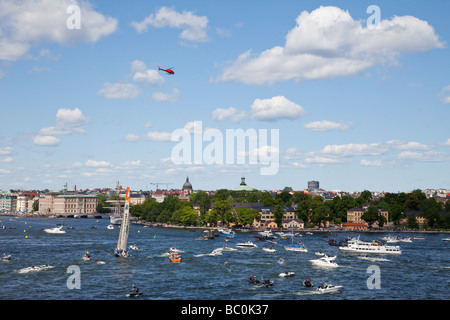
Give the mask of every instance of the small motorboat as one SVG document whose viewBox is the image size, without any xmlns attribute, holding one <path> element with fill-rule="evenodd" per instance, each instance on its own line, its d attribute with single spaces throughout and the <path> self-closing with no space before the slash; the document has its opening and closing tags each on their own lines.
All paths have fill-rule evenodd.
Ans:
<svg viewBox="0 0 450 320">
<path fill-rule="evenodd" d="M 181 262 L 181 258 L 179 254 L 175 252 L 169 255 L 170 262 L 173 263 L 179 263 Z"/>
<path fill-rule="evenodd" d="M 107 229 L 112 230 L 114 229 L 114 225 L 113 224 L 109 224 L 107 227 Z"/>
<path fill-rule="evenodd" d="M 46 228 L 43 230 L 47 233 L 56 234 L 62 234 L 66 233 L 63 229 L 62 231 L 63 226 L 59 227 L 51 228 Z"/>
<path fill-rule="evenodd" d="M 308 279 L 306 279 L 303 281 L 303 285 L 306 287 L 313 287 L 313 286 L 312 282 Z"/>
<path fill-rule="evenodd" d="M 295 274 L 294 272 L 290 272 L 286 271 L 284 272 L 279 274 L 280 277 L 291 277 L 295 275 Z"/>
<path fill-rule="evenodd" d="M 138 250 L 138 247 L 135 245 L 131 245 L 130 244 L 129 249 L 134 250 Z"/>
<path fill-rule="evenodd" d="M 218 249 L 213 249 L 211 253 L 209 253 L 209 256 L 213 256 L 222 255 L 222 250 L 224 249 L 220 248 Z"/>
<path fill-rule="evenodd" d="M 33 266 L 21 269 L 16 272 L 20 273 L 24 273 L 35 272 L 49 269 L 54 268 L 53 266 L 45 265 L 40 265 L 38 266 Z"/>
<path fill-rule="evenodd" d="M 140 289 L 133 284 L 132 286 L 132 290 L 129 294 L 129 297 L 134 297 L 138 296 L 142 294 L 142 290 L 141 292 Z"/>
<path fill-rule="evenodd" d="M 263 279 L 260 285 L 260 286 L 265 287 L 269 287 L 273 285 L 274 283 L 274 281 L 269 279 L 265 279 L 264 281 Z"/>
<path fill-rule="evenodd" d="M 244 243 L 238 243 L 237 242 L 236 247 L 241 248 L 256 248 L 257 246 L 257 245 L 250 241 L 248 241 Z"/>
<path fill-rule="evenodd" d="M 9 260 L 11 259 L 11 255 L 3 253 L 2 260 L 6 260 L 4 261 Z"/>
<path fill-rule="evenodd" d="M 450 238 L 443 238 L 442 241 L 450 241 Z"/>
<path fill-rule="evenodd" d="M 337 285 L 337 286 L 330 284 L 328 284 L 324 282 L 318 287 L 317 291 L 322 294 L 329 293 L 335 293 L 340 291 L 343 287 L 344 286 Z"/>
<path fill-rule="evenodd" d="M 329 268 L 330 267 L 332 268 L 340 266 L 332 260 L 336 259 L 336 256 L 332 257 L 329 257 L 325 255 L 325 256 L 322 257 L 318 259 L 312 260 L 310 260 L 311 263 L 316 266 L 321 267 L 325 267 Z"/>
<path fill-rule="evenodd" d="M 82 257 L 82 258 L 84 261 L 88 261 L 91 260 L 91 254 L 90 256 L 89 252 L 86 252 Z"/>
<path fill-rule="evenodd" d="M 325 256 L 325 254 L 321 252 L 315 252 L 315 255 L 318 256 Z"/>
<path fill-rule="evenodd" d="M 263 251 L 271 253 L 276 252 L 276 249 L 270 248 L 263 248 Z"/>
</svg>

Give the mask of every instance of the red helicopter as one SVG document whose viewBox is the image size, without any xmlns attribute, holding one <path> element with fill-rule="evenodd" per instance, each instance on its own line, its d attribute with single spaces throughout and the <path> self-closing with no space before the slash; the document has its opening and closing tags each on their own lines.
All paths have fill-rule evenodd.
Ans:
<svg viewBox="0 0 450 320">
<path fill-rule="evenodd" d="M 174 75 L 174 72 L 171 68 L 167 69 L 163 69 L 158 66 L 158 70 L 164 71 L 165 72 L 170 75 Z"/>
</svg>

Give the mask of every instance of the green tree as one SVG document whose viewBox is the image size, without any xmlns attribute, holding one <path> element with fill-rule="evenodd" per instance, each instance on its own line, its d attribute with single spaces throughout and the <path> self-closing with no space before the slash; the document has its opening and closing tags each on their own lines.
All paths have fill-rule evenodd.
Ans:
<svg viewBox="0 0 450 320">
<path fill-rule="evenodd" d="M 247 225 L 251 225 L 255 219 L 260 222 L 261 216 L 261 215 L 258 210 L 242 207 L 237 210 L 237 218 L 238 223 L 245 226 Z"/>
<path fill-rule="evenodd" d="M 219 200 L 215 202 L 214 206 L 211 211 L 211 217 L 214 218 L 213 221 L 209 221 L 212 222 L 216 223 L 219 221 L 227 222 L 226 219 L 231 219 L 230 215 L 232 210 L 232 206 L 225 200 Z"/>
<path fill-rule="evenodd" d="M 38 199 L 33 202 L 33 206 L 32 207 L 33 211 L 39 211 L 39 199 Z"/>
<path fill-rule="evenodd" d="M 283 215 L 285 211 L 284 210 L 280 205 L 276 205 L 273 211 L 274 220 L 278 227 L 281 227 L 282 225 Z"/>
<path fill-rule="evenodd" d="M 379 220 L 379 218 L 380 214 L 378 209 L 375 205 L 371 205 L 368 209 L 361 217 L 362 219 L 368 223 L 369 227 L 370 228 L 371 228 L 373 223 Z"/>
<path fill-rule="evenodd" d="M 416 229 L 420 227 L 419 226 L 415 216 L 413 214 L 409 214 L 407 218 L 407 222 L 408 228 L 412 229 Z"/>
</svg>

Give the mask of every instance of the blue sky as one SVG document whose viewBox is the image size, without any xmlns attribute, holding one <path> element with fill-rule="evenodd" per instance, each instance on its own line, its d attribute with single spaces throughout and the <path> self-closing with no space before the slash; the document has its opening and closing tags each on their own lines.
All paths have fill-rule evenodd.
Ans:
<svg viewBox="0 0 450 320">
<path fill-rule="evenodd" d="M 0 103 L 2 124 L 0 128 L 0 189 L 59 189 L 67 181 L 69 188 L 114 187 L 116 181 L 135 190 L 155 189 L 155 182 L 171 183 L 169 188 L 180 188 L 188 175 L 195 189 L 211 190 L 236 187 L 244 174 L 248 185 L 260 189 L 278 189 L 287 186 L 302 191 L 310 180 L 318 180 L 326 190 L 406 192 L 418 188 L 450 188 L 450 81 L 449 76 L 450 3 L 443 1 L 277 1 L 73 1 L 54 0 L 23 2 L 0 0 Z M 279 133 L 279 145 L 267 145 L 279 161 L 277 174 L 261 175 L 263 163 L 227 164 L 174 164 L 171 155 L 178 142 L 170 141 L 171 133 L 184 127 L 191 134 L 194 121 L 225 135 L 226 129 L 276 129 Z M 66 20 L 76 12 L 67 9 L 75 3 L 80 9 L 80 28 L 69 28 Z M 369 5 L 377 5 L 380 11 L 378 28 L 369 28 L 367 22 L 374 12 L 366 12 Z M 157 69 L 174 67 L 175 75 L 167 75 Z M 245 149 L 245 155 L 260 154 L 263 144 L 256 150 Z"/>
</svg>

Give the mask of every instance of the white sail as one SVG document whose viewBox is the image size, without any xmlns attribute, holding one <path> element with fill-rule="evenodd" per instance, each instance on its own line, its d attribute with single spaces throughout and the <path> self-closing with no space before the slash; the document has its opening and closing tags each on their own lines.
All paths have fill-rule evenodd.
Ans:
<svg viewBox="0 0 450 320">
<path fill-rule="evenodd" d="M 116 255 L 121 256 L 128 256 L 127 247 L 128 238 L 129 234 L 129 229 L 130 215 L 129 211 L 130 201 L 129 203 L 130 197 L 130 189 L 128 186 L 127 188 L 125 200 L 124 212 L 123 217 L 122 224 L 119 236 L 117 247 L 115 251 Z"/>
</svg>

